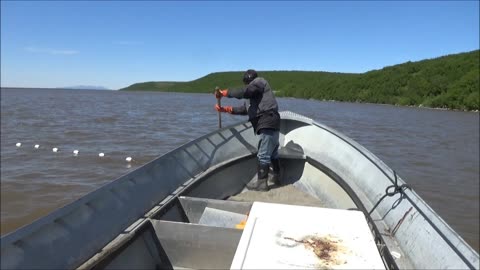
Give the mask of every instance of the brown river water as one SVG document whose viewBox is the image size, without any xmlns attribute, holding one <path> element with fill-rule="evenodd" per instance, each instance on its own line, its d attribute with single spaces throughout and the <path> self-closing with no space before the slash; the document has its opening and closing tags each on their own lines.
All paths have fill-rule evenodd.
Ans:
<svg viewBox="0 0 480 270">
<path fill-rule="evenodd" d="M 1 88 L 1 235 L 10 232 L 66 204 L 144 164 L 149 161 L 187 142 L 218 128 L 218 116 L 213 107 L 216 101 L 213 95 L 176 93 L 101 91 L 49 89 L 11 89 Z M 371 151 L 393 169 L 452 227 L 478 252 L 479 248 L 479 112 L 462 112 L 368 104 L 329 102 L 284 98 L 277 98 L 281 110 L 288 110 L 304 115 L 344 133 Z M 224 115 L 222 119 L 224 126 L 246 120 L 243 116 Z M 227 105 L 241 104 L 237 99 L 226 99 L 221 102 Z M 73 150 L 79 150 L 78 156 L 73 155 Z M 127 162 L 125 157 L 132 157 L 132 162 Z M 105 157 L 99 158 L 98 153 L 104 153 Z M 59 152 L 51 151 L 55 146 Z"/>
</svg>

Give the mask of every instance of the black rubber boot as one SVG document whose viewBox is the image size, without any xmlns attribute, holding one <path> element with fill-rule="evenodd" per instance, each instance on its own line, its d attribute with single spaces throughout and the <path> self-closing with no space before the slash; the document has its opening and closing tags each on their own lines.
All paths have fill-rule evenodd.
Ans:
<svg viewBox="0 0 480 270">
<path fill-rule="evenodd" d="M 258 164 L 257 171 L 257 178 L 253 180 L 245 186 L 248 190 L 263 191 L 267 191 L 269 190 L 267 181 L 268 181 L 269 164 Z"/>
<path fill-rule="evenodd" d="M 273 173 L 272 176 L 272 181 L 276 187 L 281 185 L 280 180 L 280 164 L 279 159 L 275 159 L 271 160 L 271 161 Z"/>
</svg>

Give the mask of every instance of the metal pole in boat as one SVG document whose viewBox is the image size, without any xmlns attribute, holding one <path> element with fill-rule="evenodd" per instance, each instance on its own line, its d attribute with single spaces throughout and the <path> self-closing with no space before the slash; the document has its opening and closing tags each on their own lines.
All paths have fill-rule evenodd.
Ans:
<svg viewBox="0 0 480 270">
<path fill-rule="evenodd" d="M 219 128 L 222 128 L 221 116 L 221 112 L 218 112 L 218 120 Z M 221 106 L 221 98 L 217 98 L 217 104 L 220 108 Z M 215 89 L 215 94 L 216 96 L 218 92 L 219 94 L 220 88 L 218 86 Z"/>
</svg>

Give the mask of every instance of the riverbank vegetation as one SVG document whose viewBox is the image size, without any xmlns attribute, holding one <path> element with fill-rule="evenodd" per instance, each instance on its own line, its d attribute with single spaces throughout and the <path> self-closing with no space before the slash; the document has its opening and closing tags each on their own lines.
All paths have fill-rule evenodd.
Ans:
<svg viewBox="0 0 480 270">
<path fill-rule="evenodd" d="M 480 75 L 480 54 L 477 50 L 471 52 L 449 55 L 433 59 L 429 59 L 416 62 L 409 62 L 359 74 L 304 71 L 258 71 L 259 75 L 267 79 L 278 96 L 310 99 L 373 103 L 392 104 L 408 106 L 418 106 L 464 110 L 479 110 Z M 216 86 L 225 87 L 240 87 L 243 71 L 237 72 L 217 72 L 189 82 L 149 82 L 137 83 L 119 90 L 134 91 L 194 92 L 199 93 L 211 93 Z"/>
</svg>

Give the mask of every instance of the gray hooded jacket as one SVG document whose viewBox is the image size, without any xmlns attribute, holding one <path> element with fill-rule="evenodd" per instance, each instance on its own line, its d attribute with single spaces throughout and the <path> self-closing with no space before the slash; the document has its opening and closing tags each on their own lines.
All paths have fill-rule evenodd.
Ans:
<svg viewBox="0 0 480 270">
<path fill-rule="evenodd" d="M 278 105 L 272 90 L 268 82 L 263 77 L 258 77 L 243 88 L 230 90 L 228 92 L 228 97 L 233 97 L 239 99 L 249 99 L 249 104 L 248 109 L 246 106 L 234 107 L 232 113 L 235 114 L 248 115 L 256 134 L 258 134 L 263 129 L 267 129 L 280 130 L 280 117 L 278 111 Z"/>
</svg>

